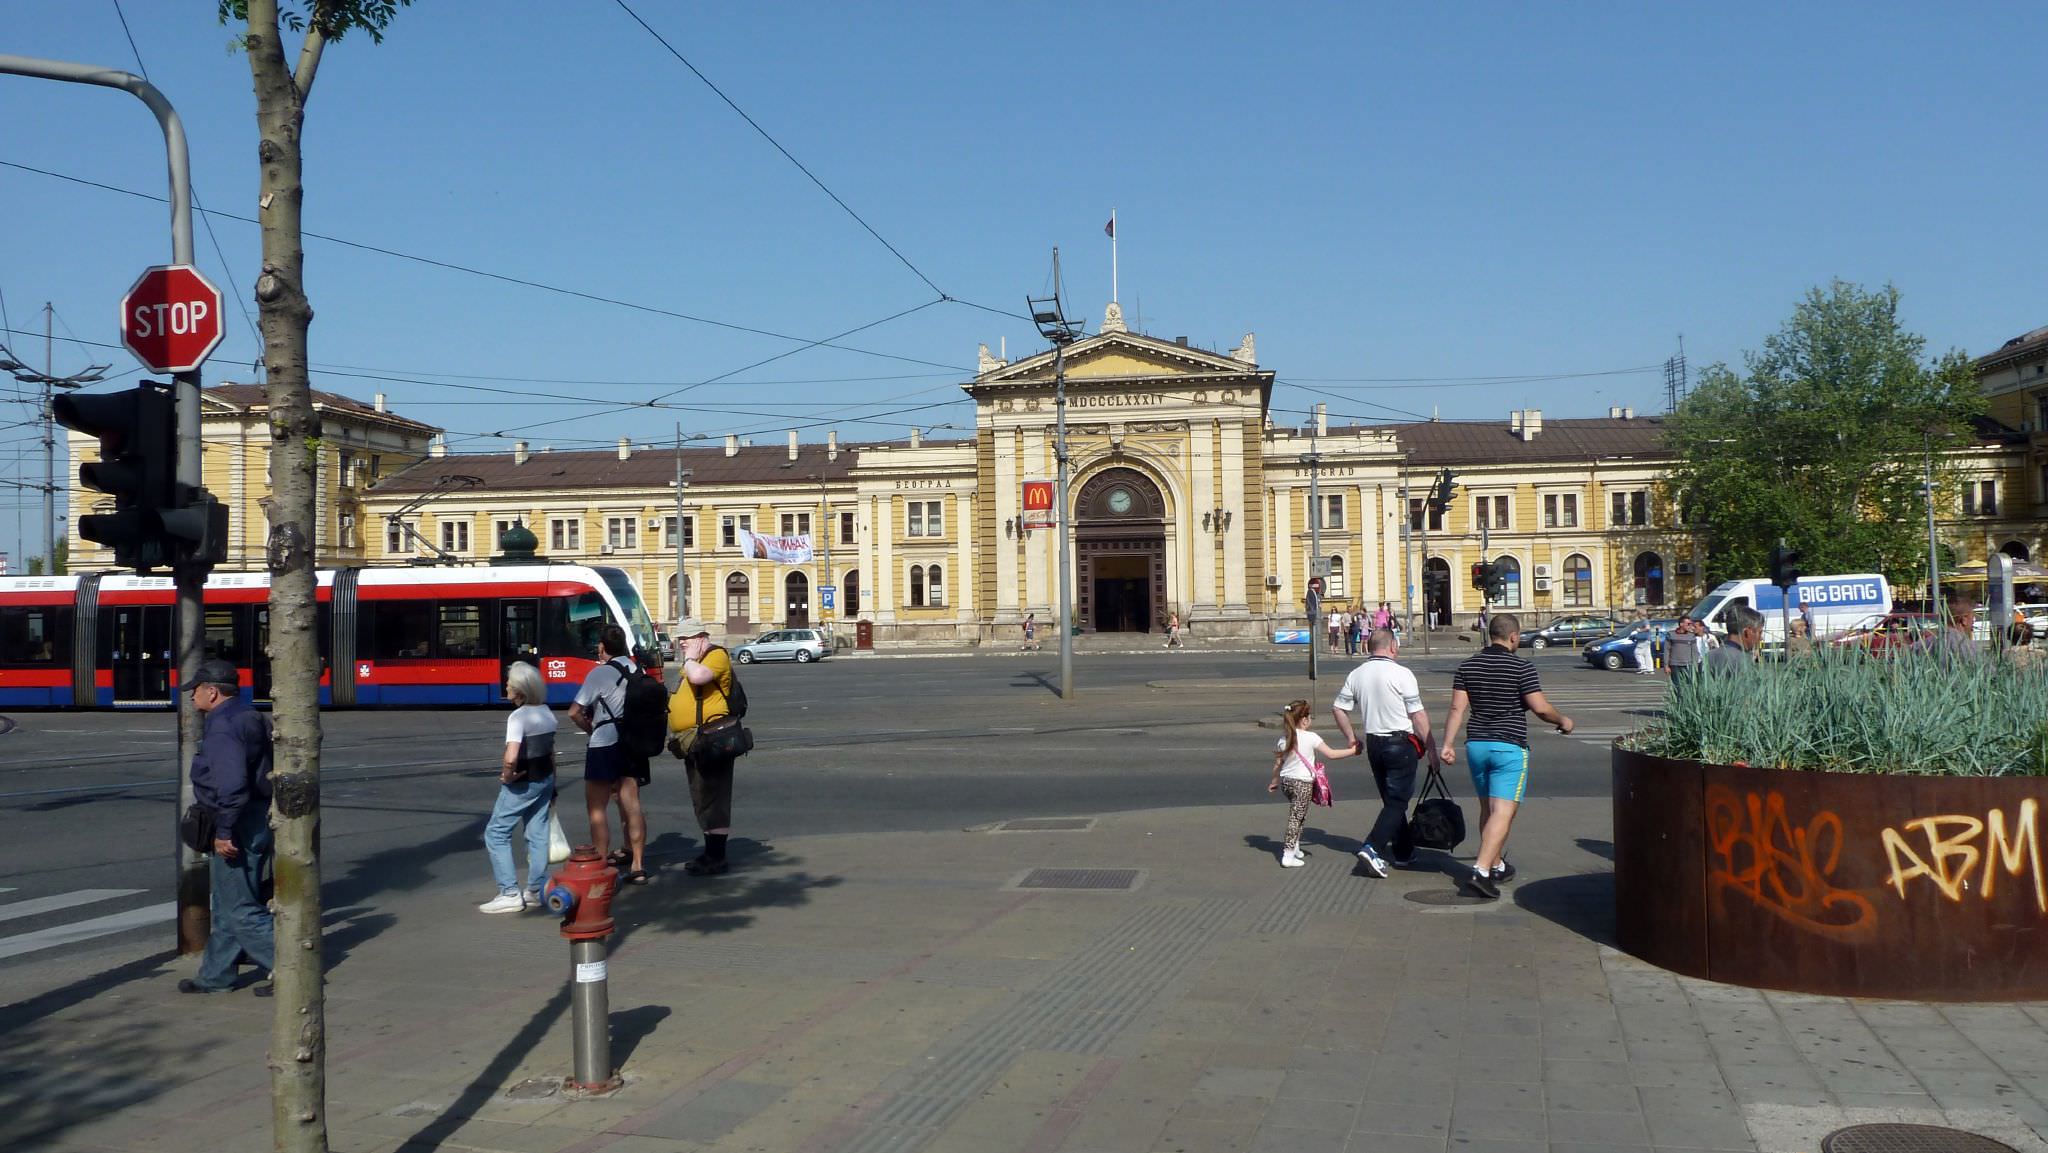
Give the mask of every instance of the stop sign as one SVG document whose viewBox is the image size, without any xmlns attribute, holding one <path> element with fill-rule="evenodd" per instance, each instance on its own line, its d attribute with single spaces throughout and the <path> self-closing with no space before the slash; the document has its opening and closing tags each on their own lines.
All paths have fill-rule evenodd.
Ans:
<svg viewBox="0 0 2048 1153">
<path fill-rule="evenodd" d="M 194 371 L 204 362 L 223 337 L 221 293 L 199 270 L 187 265 L 156 266 L 145 271 L 123 297 L 121 308 L 122 343 L 153 373 L 166 374 Z"/>
</svg>

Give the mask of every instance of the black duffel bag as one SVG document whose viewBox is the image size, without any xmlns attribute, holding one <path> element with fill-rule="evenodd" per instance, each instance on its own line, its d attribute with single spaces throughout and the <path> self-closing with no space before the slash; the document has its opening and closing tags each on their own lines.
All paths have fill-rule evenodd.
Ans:
<svg viewBox="0 0 2048 1153">
<path fill-rule="evenodd" d="M 1431 762 L 1426 780 L 1417 795 L 1417 800 L 1410 822 L 1412 843 L 1417 847 L 1449 852 L 1455 849 L 1466 838 L 1466 824 L 1462 808 L 1450 795 L 1437 763 Z"/>
</svg>

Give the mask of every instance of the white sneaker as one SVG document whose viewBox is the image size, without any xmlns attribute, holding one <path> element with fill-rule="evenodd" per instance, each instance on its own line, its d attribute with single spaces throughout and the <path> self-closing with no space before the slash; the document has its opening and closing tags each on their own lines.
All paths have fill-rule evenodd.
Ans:
<svg viewBox="0 0 2048 1153">
<path fill-rule="evenodd" d="M 521 894 L 515 893 L 501 893 L 490 900 L 478 906 L 479 911 L 487 914 L 514 913 L 522 911 L 525 907 L 525 902 Z"/>
<path fill-rule="evenodd" d="M 526 892 L 524 900 L 525 906 L 530 909 L 543 909 L 547 906 L 542 889 L 533 889 Z"/>
<path fill-rule="evenodd" d="M 1297 850 L 1284 850 L 1281 856 L 1280 863 L 1283 868 L 1297 868 L 1305 866 L 1305 857 Z"/>
</svg>

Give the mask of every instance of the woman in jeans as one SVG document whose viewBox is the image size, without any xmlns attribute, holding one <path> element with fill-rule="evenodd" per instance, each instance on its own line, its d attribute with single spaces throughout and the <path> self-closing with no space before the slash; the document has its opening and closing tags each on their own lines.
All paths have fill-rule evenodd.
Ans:
<svg viewBox="0 0 2048 1153">
<path fill-rule="evenodd" d="M 483 836 L 499 894 L 478 907 L 484 913 L 507 913 L 541 905 L 548 864 L 552 800 L 555 792 L 555 765 L 554 748 L 557 720 L 547 705 L 543 680 L 535 666 L 521 662 L 510 665 L 504 691 L 516 706 L 507 721 L 500 774 L 501 787 Z M 521 820 L 527 821 L 528 879 L 523 891 L 520 885 L 511 844 L 512 832 Z"/>
</svg>

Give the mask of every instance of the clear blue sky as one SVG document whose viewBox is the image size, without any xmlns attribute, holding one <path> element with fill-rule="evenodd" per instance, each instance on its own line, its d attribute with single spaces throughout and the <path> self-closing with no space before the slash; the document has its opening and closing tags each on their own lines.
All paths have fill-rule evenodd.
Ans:
<svg viewBox="0 0 2048 1153">
<path fill-rule="evenodd" d="M 2048 33 L 2048 9 L 2026 5 L 1153 5 L 997 6 L 701 5 L 632 0 L 636 9 L 950 296 L 1014 311 L 1046 285 L 1049 249 L 1062 246 L 1070 298 L 1096 324 L 1109 294 L 1108 214 L 1119 210 L 1123 302 L 1149 332 L 1223 349 L 1255 330 L 1262 365 L 1339 400 L 1284 383 L 1274 398 L 1283 420 L 1324 399 L 1336 414 L 1500 419 L 1519 406 L 1567 416 L 1662 408 L 1662 371 L 1492 385 L 1468 378 L 1607 372 L 1661 364 L 1682 334 L 1694 368 L 1756 348 L 1807 288 L 1835 277 L 1902 288 L 1907 319 L 1935 348 L 1982 352 L 2048 319 L 2034 256 L 2047 248 L 2039 73 L 2023 53 Z M 934 292 L 831 202 L 613 3 L 423 2 L 400 13 L 383 46 L 354 38 L 328 51 L 306 118 L 307 228 L 367 244 L 803 338 L 819 338 L 934 300 Z M 683 412 L 604 409 L 593 401 L 643 399 L 797 347 L 787 342 L 539 291 L 308 240 L 316 386 L 366 397 L 381 388 L 407 413 L 448 427 L 457 452 L 503 447 L 498 430 L 559 446 L 688 432 L 900 437 L 909 424 L 967 426 L 972 407 L 954 401 L 980 342 L 1040 347 L 1025 321 L 944 302 L 847 339 L 863 348 L 940 366 L 814 348 L 686 393 Z M 39 330 L 42 301 L 55 303 L 59 335 L 113 341 L 117 298 L 141 267 L 169 258 L 164 206 L 0 166 L 0 286 L 14 328 Z M 256 148 L 249 71 L 206 0 L 124 0 L 147 70 L 186 116 L 203 204 L 253 214 Z M 0 77 L 0 160 L 161 195 L 161 146 L 140 103 L 111 91 Z M 112 0 L 8 4 L 0 50 L 135 68 Z M 200 231 L 200 265 L 247 296 L 259 259 L 254 226 L 215 220 L 226 266 Z M 238 312 L 207 379 L 251 379 L 256 342 Z M 126 352 L 57 345 L 60 373 L 97 358 L 131 370 Z M 0 429 L 0 477 L 37 472 L 13 461 L 27 428 Z M 456 384 L 555 393 L 548 401 L 447 387 Z M 16 351 L 39 361 L 41 340 L 9 334 Z"/>
</svg>

